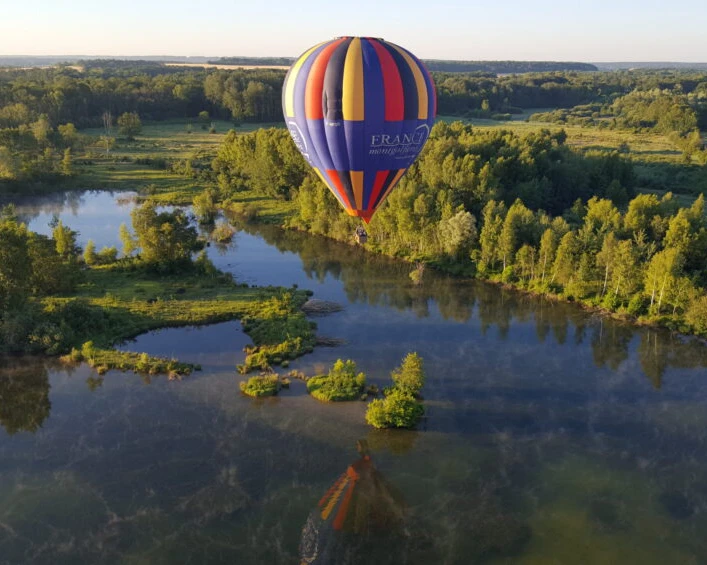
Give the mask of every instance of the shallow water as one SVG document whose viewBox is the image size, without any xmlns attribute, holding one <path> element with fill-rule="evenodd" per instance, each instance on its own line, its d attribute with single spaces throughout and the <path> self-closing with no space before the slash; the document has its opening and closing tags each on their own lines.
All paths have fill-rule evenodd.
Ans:
<svg viewBox="0 0 707 565">
<path fill-rule="evenodd" d="M 353 358 L 373 383 L 386 385 L 390 372 L 408 351 L 424 356 L 429 379 L 424 390 L 427 419 L 418 431 L 375 432 L 364 424 L 365 403 L 321 404 L 307 396 L 300 381 L 276 398 L 259 401 L 240 396 L 235 368 L 249 339 L 235 321 L 204 328 L 170 329 L 141 336 L 122 347 L 202 363 L 203 371 L 181 381 L 110 372 L 102 378 L 85 365 L 70 371 L 50 361 L 27 358 L 5 361 L 0 377 L 0 563 L 299 563 L 302 543 L 308 556 L 316 547 L 317 563 L 602 563 L 707 563 L 707 409 L 707 347 L 663 333 L 606 320 L 574 307 L 504 291 L 493 286 L 426 273 L 424 285 L 413 286 L 408 276 L 410 266 L 318 238 L 266 228 L 239 231 L 230 247 L 208 249 L 213 262 L 245 283 L 309 287 L 317 298 L 339 301 L 344 311 L 316 319 L 319 334 L 347 340 L 340 348 L 319 348 L 290 366 L 312 373 L 340 358 Z M 98 246 L 116 244 L 119 223 L 129 222 L 130 205 L 114 205 L 115 194 L 91 193 L 21 208 L 33 230 L 47 224 L 54 212 Z M 333 516 L 322 521 L 317 504 L 350 465 L 361 473 L 341 532 L 333 529 Z M 370 462 L 360 460 L 355 442 L 365 438 L 372 454 Z"/>
</svg>

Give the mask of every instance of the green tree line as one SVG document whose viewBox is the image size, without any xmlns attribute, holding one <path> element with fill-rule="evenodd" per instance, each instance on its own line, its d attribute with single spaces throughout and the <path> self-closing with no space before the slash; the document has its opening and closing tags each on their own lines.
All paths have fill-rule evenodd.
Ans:
<svg viewBox="0 0 707 565">
<path fill-rule="evenodd" d="M 635 195 L 633 165 L 617 153 L 577 153 L 564 145 L 564 134 L 544 130 L 524 136 L 501 130 L 475 131 L 470 125 L 437 123 L 422 154 L 369 225 L 369 240 L 380 252 L 434 264 L 453 271 L 470 273 L 541 293 L 552 294 L 637 317 L 645 317 L 685 331 L 707 334 L 707 229 L 703 196 L 690 208 L 680 208 L 669 193 L 661 199 L 653 195 Z M 214 163 L 224 192 L 236 192 L 246 187 L 273 197 L 295 200 L 297 211 L 289 226 L 347 241 L 357 222 L 344 214 L 329 191 L 303 165 L 284 130 L 272 129 L 226 140 Z"/>
</svg>

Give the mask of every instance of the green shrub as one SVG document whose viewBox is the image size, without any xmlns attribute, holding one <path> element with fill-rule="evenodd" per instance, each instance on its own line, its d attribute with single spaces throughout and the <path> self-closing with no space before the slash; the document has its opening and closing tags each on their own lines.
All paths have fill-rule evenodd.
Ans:
<svg viewBox="0 0 707 565">
<path fill-rule="evenodd" d="M 686 313 L 685 318 L 688 323 L 691 324 L 697 334 L 703 335 L 707 334 L 707 296 L 702 296 L 691 304 Z"/>
<path fill-rule="evenodd" d="M 414 396 L 418 396 L 424 384 L 425 380 L 424 366 L 423 359 L 415 352 L 407 354 L 399 368 L 394 369 L 391 375 L 395 388 Z"/>
<path fill-rule="evenodd" d="M 369 405 L 366 414 L 366 422 L 377 428 L 412 428 L 416 426 L 424 414 L 424 406 L 410 394 L 402 390 L 395 388 L 390 390 L 384 399 L 373 400 Z"/>
<path fill-rule="evenodd" d="M 280 386 L 279 377 L 276 375 L 260 375 L 249 378 L 247 381 L 242 381 L 240 384 L 240 390 L 245 394 L 253 397 L 274 396 L 279 392 Z"/>
<path fill-rule="evenodd" d="M 630 300 L 626 310 L 628 313 L 634 316 L 639 316 L 648 312 L 648 302 L 646 298 L 640 294 L 634 294 Z"/>
<path fill-rule="evenodd" d="M 105 265 L 115 263 L 117 260 L 118 251 L 116 247 L 103 247 L 97 255 L 97 263 Z"/>
<path fill-rule="evenodd" d="M 351 360 L 343 361 L 340 358 L 332 367 L 327 375 L 312 377 L 307 382 L 307 391 L 315 398 L 322 401 L 346 401 L 358 399 L 364 391 L 365 385 L 365 375 L 361 373 L 356 374 L 356 366 L 355 362 Z"/>
</svg>

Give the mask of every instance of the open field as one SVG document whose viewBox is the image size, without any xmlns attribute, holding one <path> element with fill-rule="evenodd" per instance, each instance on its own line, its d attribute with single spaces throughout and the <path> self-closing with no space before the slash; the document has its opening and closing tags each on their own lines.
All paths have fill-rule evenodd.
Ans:
<svg viewBox="0 0 707 565">
<path fill-rule="evenodd" d="M 492 128 L 507 129 L 522 135 L 543 129 L 558 130 L 564 130 L 567 134 L 567 144 L 584 151 L 595 150 L 609 150 L 628 149 L 630 156 L 634 161 L 667 162 L 681 162 L 682 152 L 676 149 L 674 145 L 666 135 L 650 133 L 637 133 L 621 130 L 614 130 L 564 125 L 546 122 L 531 122 L 525 121 L 532 113 L 545 112 L 549 109 L 530 109 L 508 121 L 474 118 L 460 118 L 452 116 L 439 116 L 438 119 L 451 122 L 459 120 L 479 128 Z"/>
<path fill-rule="evenodd" d="M 289 69 L 289 66 L 267 65 L 234 65 L 224 64 L 202 63 L 166 63 L 165 66 L 178 67 L 207 68 L 211 68 L 227 70 L 248 69 L 268 69 L 285 70 Z"/>
<path fill-rule="evenodd" d="M 172 120 L 143 124 L 142 131 L 133 142 L 118 138 L 114 147 L 108 152 L 97 143 L 105 131 L 101 128 L 86 129 L 81 132 L 95 138 L 95 143 L 89 146 L 86 158 L 76 158 L 82 173 L 75 181 L 81 188 L 138 190 L 159 193 L 169 192 L 173 203 L 190 203 L 194 193 L 200 190 L 199 181 L 170 170 L 170 163 L 186 159 L 209 159 L 214 156 L 229 130 L 233 129 L 240 133 L 250 132 L 261 127 L 279 126 L 283 124 L 243 124 L 235 127 L 232 122 L 223 120 L 211 120 L 207 126 L 214 125 L 216 132 L 210 133 L 194 120 Z"/>
</svg>

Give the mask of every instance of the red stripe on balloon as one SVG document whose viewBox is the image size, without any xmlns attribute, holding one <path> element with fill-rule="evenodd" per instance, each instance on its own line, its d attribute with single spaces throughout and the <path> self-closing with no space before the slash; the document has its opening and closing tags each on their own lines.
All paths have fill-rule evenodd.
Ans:
<svg viewBox="0 0 707 565">
<path fill-rule="evenodd" d="M 347 210 L 354 209 L 347 196 L 346 191 L 339 177 L 338 171 L 334 170 L 327 170 L 326 172 L 335 188 L 342 201 L 343 201 Z"/>
<path fill-rule="evenodd" d="M 326 69 L 332 54 L 337 47 L 346 39 L 340 38 L 326 46 L 315 59 L 307 76 L 307 80 L 305 94 L 305 115 L 307 119 L 323 119 L 324 115 L 323 110 L 322 97 L 324 81 Z"/>
<path fill-rule="evenodd" d="M 404 95 L 402 82 L 398 68 L 393 58 L 384 46 L 379 41 L 371 39 L 370 42 L 373 46 L 378 56 L 383 76 L 385 97 L 385 121 L 396 121 L 403 120 L 404 116 Z"/>
<path fill-rule="evenodd" d="M 385 170 L 381 171 L 377 171 L 372 191 L 371 196 L 368 201 L 367 207 L 366 211 L 373 213 L 373 207 L 378 198 L 378 197 L 382 190 L 385 182 L 389 174 L 389 170 Z"/>
</svg>

